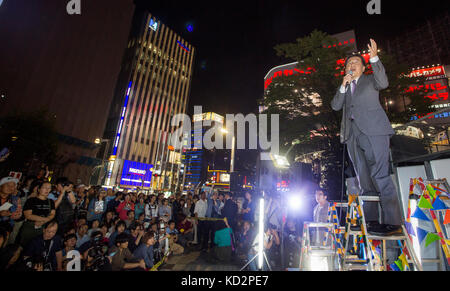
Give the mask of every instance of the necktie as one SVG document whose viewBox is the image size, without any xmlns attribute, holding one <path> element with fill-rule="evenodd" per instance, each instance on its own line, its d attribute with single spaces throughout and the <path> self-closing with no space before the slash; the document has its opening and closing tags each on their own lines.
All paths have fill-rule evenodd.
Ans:
<svg viewBox="0 0 450 291">
<path fill-rule="evenodd" d="M 356 80 L 353 80 L 351 84 L 351 92 L 353 96 L 356 86 Z"/>
</svg>

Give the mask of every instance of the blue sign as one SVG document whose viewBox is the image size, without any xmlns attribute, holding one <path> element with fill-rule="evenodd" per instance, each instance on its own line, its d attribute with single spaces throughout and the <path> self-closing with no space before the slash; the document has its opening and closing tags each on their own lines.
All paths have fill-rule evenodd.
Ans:
<svg viewBox="0 0 450 291">
<path fill-rule="evenodd" d="M 128 186 L 149 187 L 151 186 L 152 173 L 153 165 L 141 163 L 125 160 L 123 166 L 122 174 L 121 178 L 120 185 Z"/>
<path fill-rule="evenodd" d="M 151 29 L 155 31 L 157 31 L 158 27 L 158 24 L 155 20 L 151 19 L 149 25 L 150 29 Z"/>
</svg>

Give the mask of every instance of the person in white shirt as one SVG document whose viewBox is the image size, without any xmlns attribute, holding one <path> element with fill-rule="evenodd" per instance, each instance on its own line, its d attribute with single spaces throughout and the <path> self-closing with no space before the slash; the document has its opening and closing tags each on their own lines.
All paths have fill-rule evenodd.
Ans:
<svg viewBox="0 0 450 291">
<path fill-rule="evenodd" d="M 198 241 L 201 247 L 201 250 L 206 250 L 207 248 L 208 243 L 209 239 L 209 226 L 208 221 L 200 220 L 195 221 L 198 225 Z M 194 214 L 197 219 L 198 218 L 205 218 L 208 206 L 208 202 L 206 198 L 206 193 L 202 192 L 200 197 L 202 198 L 195 203 Z"/>
</svg>

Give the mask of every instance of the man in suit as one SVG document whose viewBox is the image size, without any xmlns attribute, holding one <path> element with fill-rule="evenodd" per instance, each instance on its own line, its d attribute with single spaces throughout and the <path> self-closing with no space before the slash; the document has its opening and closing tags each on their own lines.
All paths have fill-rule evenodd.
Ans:
<svg viewBox="0 0 450 291">
<path fill-rule="evenodd" d="M 368 225 L 368 230 L 370 234 L 387 236 L 401 234 L 402 218 L 396 189 L 389 172 L 389 150 L 390 138 L 394 132 L 386 114 L 379 101 L 379 91 L 387 88 L 389 84 L 385 70 L 378 56 L 377 43 L 371 38 L 369 46 L 370 60 L 373 70 L 373 75 L 365 75 L 365 59 L 360 55 L 355 55 L 348 57 L 345 63 L 346 74 L 342 84 L 331 103 L 332 108 L 336 111 L 343 110 L 343 118 L 341 126 L 341 142 L 347 144 L 348 152 L 354 166 L 359 182 L 360 194 L 370 196 L 380 195 L 381 204 L 383 224 L 379 224 L 378 202 L 364 202 L 364 208 L 365 218 Z"/>
</svg>

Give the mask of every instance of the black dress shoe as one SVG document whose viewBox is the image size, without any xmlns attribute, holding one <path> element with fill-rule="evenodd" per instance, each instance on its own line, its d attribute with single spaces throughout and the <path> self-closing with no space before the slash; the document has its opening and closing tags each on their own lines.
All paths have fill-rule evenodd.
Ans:
<svg viewBox="0 0 450 291">
<path fill-rule="evenodd" d="M 386 225 L 387 233 L 386 235 L 391 236 L 403 235 L 403 230 L 401 226 L 399 225 Z"/>
<path fill-rule="evenodd" d="M 361 226 L 359 225 L 351 225 L 350 227 L 351 231 L 361 231 Z"/>
<path fill-rule="evenodd" d="M 368 222 L 367 223 L 367 229 L 369 229 L 375 227 L 380 224 L 376 221 L 370 221 Z M 359 225 L 353 225 L 349 228 L 353 231 L 361 231 L 361 226 Z"/>
<path fill-rule="evenodd" d="M 402 235 L 403 233 L 401 226 L 391 225 L 382 224 L 368 229 L 369 234 L 377 236 L 391 236 Z"/>
<path fill-rule="evenodd" d="M 380 224 L 376 223 L 378 224 L 373 224 L 369 226 L 367 230 L 369 234 L 374 235 L 381 236 L 385 236 L 388 231 L 388 230 L 386 227 L 386 225 Z"/>
</svg>

